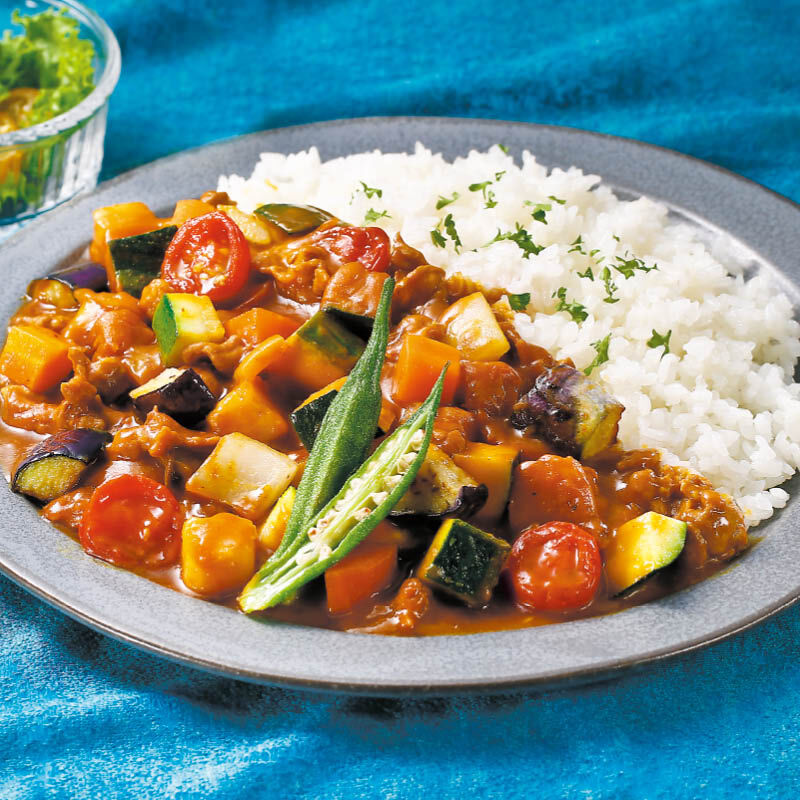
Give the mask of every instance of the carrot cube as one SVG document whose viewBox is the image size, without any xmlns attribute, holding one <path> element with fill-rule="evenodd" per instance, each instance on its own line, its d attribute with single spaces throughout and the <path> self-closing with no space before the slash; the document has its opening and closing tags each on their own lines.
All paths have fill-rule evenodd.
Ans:
<svg viewBox="0 0 800 800">
<path fill-rule="evenodd" d="M 459 350 L 447 344 L 416 334 L 410 334 L 405 337 L 395 369 L 393 395 L 396 402 L 405 405 L 415 402 L 423 402 L 429 394 L 446 363 L 450 362 L 445 377 L 441 401 L 442 406 L 452 404 L 459 382 L 461 369 Z"/>
<path fill-rule="evenodd" d="M 228 320 L 225 326 L 228 335 L 235 335 L 249 345 L 254 346 L 272 336 L 277 335 L 287 339 L 301 324 L 290 317 L 262 308 L 253 308 Z"/>
<path fill-rule="evenodd" d="M 386 544 L 376 545 L 368 542 L 361 545 L 339 562 L 328 568 L 325 573 L 325 583 L 329 613 L 334 614 L 344 613 L 350 611 L 359 604 L 390 584 L 393 578 L 397 561 L 397 544 Z"/>
<path fill-rule="evenodd" d="M 68 355 L 68 346 L 61 337 L 47 329 L 32 325 L 18 325 L 10 327 L 7 340 L 0 356 L 0 369 L 12 382 L 23 385 L 32 391 L 39 393 L 46 392 L 56 386 L 72 372 L 73 367 Z"/>
</svg>

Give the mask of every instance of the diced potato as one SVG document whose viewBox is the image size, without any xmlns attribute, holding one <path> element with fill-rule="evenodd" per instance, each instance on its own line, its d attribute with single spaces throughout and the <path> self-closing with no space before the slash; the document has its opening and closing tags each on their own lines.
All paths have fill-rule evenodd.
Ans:
<svg viewBox="0 0 800 800">
<path fill-rule="evenodd" d="M 292 482 L 298 467 L 292 459 L 267 445 L 240 433 L 231 433 L 221 438 L 214 450 L 187 482 L 187 490 L 205 498 L 222 502 L 249 519 L 258 520 L 263 518 L 278 498 Z"/>
<path fill-rule="evenodd" d="M 256 567 L 255 559 L 256 529 L 252 521 L 229 513 L 220 513 L 208 518 L 190 518 L 184 523 L 182 531 L 181 576 L 187 587 L 198 594 L 212 596 L 233 592 L 241 588 L 252 575 Z"/>
<path fill-rule="evenodd" d="M 510 345 L 499 325 L 485 296 L 480 291 L 460 299 L 447 308 L 440 318 L 440 323 L 446 326 L 446 339 L 449 344 L 457 348 L 465 359 L 477 361 L 496 361 L 510 349 Z"/>
<path fill-rule="evenodd" d="M 290 424 L 278 407 L 273 403 L 266 390 L 264 383 L 258 377 L 237 386 L 220 400 L 208 416 L 208 425 L 212 431 L 221 435 L 238 432 L 264 443 L 272 441 L 287 433 Z"/>
</svg>

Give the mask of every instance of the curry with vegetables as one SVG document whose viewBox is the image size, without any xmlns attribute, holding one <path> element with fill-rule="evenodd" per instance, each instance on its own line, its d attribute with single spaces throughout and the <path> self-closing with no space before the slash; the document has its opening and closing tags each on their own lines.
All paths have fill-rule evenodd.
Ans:
<svg viewBox="0 0 800 800">
<path fill-rule="evenodd" d="M 87 554 L 186 593 L 280 620 L 350 631 L 404 635 L 464 633 L 524 627 L 610 612 L 677 590 L 713 573 L 748 546 L 748 532 L 736 503 L 689 469 L 663 464 L 656 450 L 625 451 L 616 439 L 623 406 L 597 380 L 519 336 L 514 315 L 528 300 L 445 273 L 397 236 L 392 242 L 382 228 L 353 226 L 315 207 L 272 204 L 245 215 L 223 193 L 209 192 L 200 199 L 179 201 L 171 217 L 158 219 L 144 203 L 129 203 L 97 209 L 88 258 L 31 283 L 27 298 L 10 322 L 0 361 L 3 464 L 13 489 L 41 505 L 44 517 L 78 540 Z"/>
</svg>

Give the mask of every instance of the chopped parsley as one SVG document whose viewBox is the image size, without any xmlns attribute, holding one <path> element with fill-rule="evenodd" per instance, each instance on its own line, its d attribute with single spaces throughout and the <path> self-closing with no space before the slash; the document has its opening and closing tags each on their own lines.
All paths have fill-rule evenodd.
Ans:
<svg viewBox="0 0 800 800">
<path fill-rule="evenodd" d="M 662 335 L 658 333 L 654 328 L 652 331 L 652 335 L 646 344 L 651 348 L 656 348 L 660 346 L 664 346 L 664 355 L 670 352 L 670 348 L 669 344 L 672 331 L 668 330 L 666 334 Z"/>
<path fill-rule="evenodd" d="M 506 173 L 506 169 L 501 171 L 497 172 L 496 171 L 494 181 L 499 182 Z"/>
<path fill-rule="evenodd" d="M 382 198 L 383 191 L 381 189 L 373 187 L 369 187 L 364 181 L 360 181 L 363 191 L 365 195 L 368 199 L 372 199 L 374 197 Z"/>
<path fill-rule="evenodd" d="M 509 294 L 507 295 L 510 307 L 515 311 L 521 312 L 526 309 L 530 302 L 531 293 L 521 293 L 519 294 Z"/>
<path fill-rule="evenodd" d="M 515 242 L 524 252 L 523 257 L 527 259 L 532 254 L 536 255 L 544 249 L 544 246 L 535 245 L 528 231 L 516 222 L 516 231 L 503 233 L 498 229 L 496 236 L 484 246 L 487 247 L 499 241 L 507 240 Z"/>
<path fill-rule="evenodd" d="M 608 352 L 611 334 L 610 333 L 602 339 L 591 343 L 597 354 L 592 362 L 584 369 L 584 374 L 589 375 L 597 367 L 605 363 L 609 360 Z"/>
<path fill-rule="evenodd" d="M 582 278 L 587 278 L 592 281 L 594 280 L 594 274 L 590 265 L 584 272 L 577 271 L 577 275 Z"/>
<path fill-rule="evenodd" d="M 376 222 L 382 218 L 392 218 L 385 210 L 379 212 L 372 208 L 370 208 L 366 213 L 364 219 L 364 223 L 368 224 Z"/>
<path fill-rule="evenodd" d="M 612 238 L 619 242 L 621 241 L 619 236 L 615 235 L 612 235 Z"/>
<path fill-rule="evenodd" d="M 558 198 L 552 195 L 551 195 L 547 197 L 549 199 L 556 203 L 561 205 L 565 205 L 566 204 L 566 200 Z"/>
<path fill-rule="evenodd" d="M 445 248 L 446 246 L 446 239 L 438 229 L 433 229 L 435 230 L 431 230 L 430 234 L 432 242 L 436 247 Z"/>
<path fill-rule="evenodd" d="M 468 188 L 470 192 L 481 192 L 485 203 L 484 207 L 488 209 L 496 206 L 497 204 L 494 192 L 487 188 L 494 182 L 491 180 L 478 183 L 469 184 Z M 496 179 L 499 181 L 498 174 L 501 178 L 504 172 L 500 173 L 496 173 Z"/>
<path fill-rule="evenodd" d="M 510 153 L 509 152 L 509 148 L 505 145 L 501 143 L 498 143 L 497 146 L 498 147 L 506 154 Z"/>
<path fill-rule="evenodd" d="M 445 231 L 453 242 L 454 244 L 456 253 L 458 253 L 460 248 L 462 247 L 462 243 L 458 234 L 452 214 L 448 214 L 444 220 L 444 227 Z"/>
<path fill-rule="evenodd" d="M 566 311 L 576 323 L 584 322 L 588 317 L 588 313 L 585 306 L 575 301 L 569 303 L 566 298 L 566 287 L 561 286 L 557 291 L 553 293 L 552 297 L 557 297 L 559 301 L 556 307 L 555 311 Z"/>
<path fill-rule="evenodd" d="M 618 289 L 617 285 L 613 281 L 609 267 L 605 267 L 601 274 L 601 280 L 603 281 L 606 293 L 606 297 L 604 298 L 604 302 L 609 303 L 615 303 L 619 301 L 619 298 L 614 297 L 614 295 Z"/>
<path fill-rule="evenodd" d="M 659 269 L 656 263 L 651 267 L 647 266 L 641 258 L 633 257 L 627 259 L 617 255 L 616 259 L 617 263 L 613 265 L 614 269 L 623 275 L 627 279 L 632 278 L 636 271 L 648 272 Z"/>
<path fill-rule="evenodd" d="M 459 193 L 455 190 L 450 198 L 440 195 L 438 198 L 436 205 L 436 209 L 439 210 L 456 201 L 459 197 Z"/>
<path fill-rule="evenodd" d="M 573 252 L 577 252 L 585 255 L 582 245 L 583 244 L 581 235 L 577 235 L 579 236 L 572 242 L 569 250 L 568 251 L 569 253 Z"/>
<path fill-rule="evenodd" d="M 526 204 L 533 206 L 533 211 L 530 213 L 533 219 L 544 224 L 547 224 L 546 213 L 552 209 L 552 203 L 539 203 L 535 205 L 526 200 Z"/>
</svg>

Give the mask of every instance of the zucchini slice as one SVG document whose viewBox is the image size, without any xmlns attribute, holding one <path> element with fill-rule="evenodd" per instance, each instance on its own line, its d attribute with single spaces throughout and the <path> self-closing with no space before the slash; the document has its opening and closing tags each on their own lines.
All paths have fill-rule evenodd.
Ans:
<svg viewBox="0 0 800 800">
<path fill-rule="evenodd" d="M 297 205 L 282 203 L 272 203 L 263 205 L 256 209 L 254 213 L 276 226 L 285 233 L 291 235 L 297 235 L 309 232 L 317 228 L 325 222 L 334 218 L 327 212 L 314 206 Z"/>
<path fill-rule="evenodd" d="M 425 582 L 473 607 L 484 606 L 489 600 L 511 547 L 507 542 L 458 519 L 448 519 L 440 527 L 418 569 L 418 577 Z"/>
<path fill-rule="evenodd" d="M 108 246 L 116 285 L 113 289 L 124 291 L 138 297 L 144 287 L 160 274 L 165 253 L 178 228 L 174 224 L 142 234 L 110 240 Z"/>
<path fill-rule="evenodd" d="M 221 342 L 225 337 L 225 331 L 211 300 L 206 296 L 178 293 L 168 293 L 163 296 L 154 314 L 152 327 L 158 341 L 165 363 L 169 366 L 174 366 L 179 363 L 184 349 L 190 344 L 201 342 Z"/>
<path fill-rule="evenodd" d="M 431 444 L 428 449 L 425 460 L 410 487 L 391 512 L 392 517 L 407 516 L 437 518 L 452 516 L 465 518 L 471 516 L 483 506 L 488 496 L 488 489 L 455 464 L 438 446 Z"/>
<path fill-rule="evenodd" d="M 659 570 L 674 562 L 682 552 L 686 542 L 687 526 L 685 522 L 650 511 L 620 526 L 605 553 L 607 583 L 611 594 L 620 594 Z"/>
</svg>

